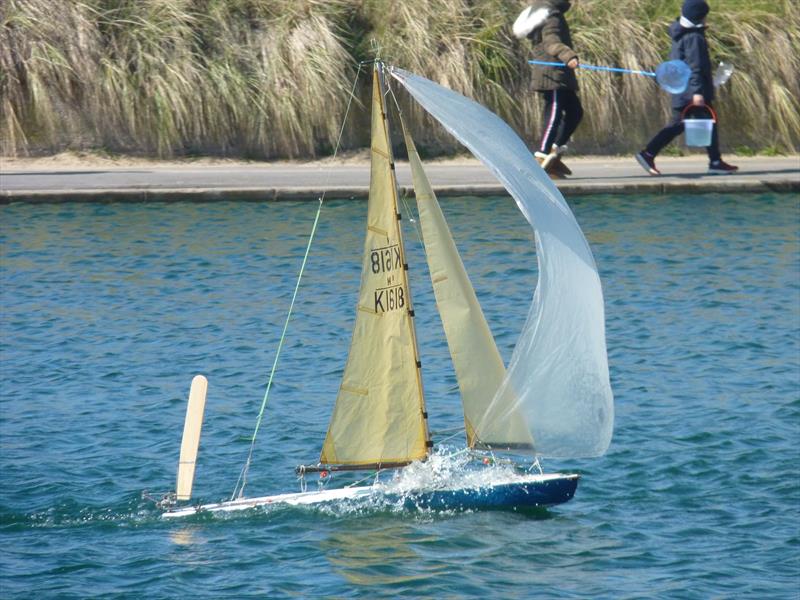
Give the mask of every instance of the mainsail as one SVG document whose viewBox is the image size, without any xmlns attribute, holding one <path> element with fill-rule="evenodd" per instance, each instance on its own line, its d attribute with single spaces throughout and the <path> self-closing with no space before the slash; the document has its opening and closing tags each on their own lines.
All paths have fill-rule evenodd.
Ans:
<svg viewBox="0 0 800 600">
<path fill-rule="evenodd" d="M 393 69 L 392 74 L 410 93 L 418 103 L 491 170 L 515 200 L 521 212 L 534 230 L 539 271 L 539 278 L 526 321 L 515 348 L 502 385 L 475 425 L 479 432 L 508 420 L 515 410 L 523 414 L 539 455 L 555 457 L 585 457 L 602 455 L 609 446 L 613 430 L 613 397 L 609 380 L 605 338 L 604 310 L 601 284 L 590 248 L 571 211 L 556 187 L 538 166 L 522 140 L 494 113 L 460 94 L 400 69 Z"/>
<path fill-rule="evenodd" d="M 486 406 L 499 388 L 505 375 L 505 367 L 459 254 L 444 216 L 424 170 L 412 139 L 403 123 L 403 131 L 407 147 L 426 256 L 438 309 L 444 328 L 461 394 L 468 447 L 486 447 L 484 440 L 492 440 L 494 449 L 533 449 L 533 440 L 521 414 L 512 409 L 505 418 L 486 422 L 481 420 Z M 481 430 L 475 425 L 480 421 L 482 425 Z"/>
<path fill-rule="evenodd" d="M 379 71 L 375 69 L 373 77 L 371 175 L 366 235 L 356 319 L 347 363 L 320 459 L 322 464 L 358 467 L 398 466 L 427 457 L 430 443 L 423 393 L 404 247 L 400 229 L 400 217 L 397 207 L 397 187 Z"/>
</svg>

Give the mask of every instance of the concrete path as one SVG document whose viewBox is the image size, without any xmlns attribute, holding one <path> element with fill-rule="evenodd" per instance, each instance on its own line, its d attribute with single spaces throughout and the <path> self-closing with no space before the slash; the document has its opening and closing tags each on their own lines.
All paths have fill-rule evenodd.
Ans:
<svg viewBox="0 0 800 600">
<path fill-rule="evenodd" d="M 59 168 L 13 167 L 8 168 L 0 162 L 0 202 L 110 201 L 234 200 L 315 199 L 325 190 L 325 198 L 362 198 L 367 196 L 369 165 L 364 161 L 338 163 L 322 161 L 314 163 L 242 163 L 215 165 L 184 163 L 149 163 L 145 166 L 118 167 L 96 166 Z M 556 182 L 565 196 L 605 193 L 670 193 L 800 191 L 800 156 L 780 157 L 729 158 L 741 168 L 736 175 L 706 175 L 706 157 L 697 155 L 683 158 L 659 158 L 658 165 L 664 175 L 655 178 L 646 174 L 632 158 L 574 158 L 565 160 L 575 174 L 568 179 Z M 426 170 L 438 195 L 505 195 L 505 191 L 486 168 L 476 160 L 457 159 L 426 164 Z M 399 185 L 405 190 L 410 186 L 411 180 L 407 163 L 401 162 L 398 166 Z"/>
</svg>

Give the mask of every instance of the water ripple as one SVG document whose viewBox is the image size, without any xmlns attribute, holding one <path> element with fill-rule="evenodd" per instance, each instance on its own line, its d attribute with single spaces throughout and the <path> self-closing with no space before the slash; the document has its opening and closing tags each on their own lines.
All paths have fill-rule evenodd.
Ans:
<svg viewBox="0 0 800 600">
<path fill-rule="evenodd" d="M 306 597 L 797 598 L 800 570 L 800 209 L 794 195 L 714 195 L 572 199 L 571 204 L 592 245 L 604 285 L 610 368 L 617 409 L 615 435 L 607 457 L 596 460 L 551 462 L 546 466 L 583 474 L 575 500 L 554 510 L 531 513 L 442 513 L 397 511 L 390 506 L 341 506 L 322 509 L 272 507 L 226 518 L 201 516 L 179 523 L 164 522 L 142 491 L 164 491 L 172 487 L 189 380 L 200 371 L 211 381 L 195 494 L 208 502 L 228 497 L 247 450 L 315 211 L 311 203 L 2 205 L 0 355 L 4 371 L 0 399 L 0 578 L 4 597 L 166 596 Z M 317 457 L 343 366 L 351 333 L 366 205 L 362 202 L 329 202 L 325 207 L 251 468 L 250 494 L 297 490 L 292 467 Z M 442 203 L 503 356 L 508 359 L 527 311 L 536 275 L 532 240 L 509 199 L 451 198 Z M 432 430 L 442 431 L 461 426 L 457 392 L 417 237 L 405 228 Z"/>
</svg>

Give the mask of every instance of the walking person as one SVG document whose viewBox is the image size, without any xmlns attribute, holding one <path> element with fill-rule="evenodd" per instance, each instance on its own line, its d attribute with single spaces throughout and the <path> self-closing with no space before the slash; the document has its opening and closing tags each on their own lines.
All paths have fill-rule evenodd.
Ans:
<svg viewBox="0 0 800 600">
<path fill-rule="evenodd" d="M 562 178 L 573 173 L 560 158 L 567 148 L 567 143 L 583 118 L 583 110 L 578 93 L 578 84 L 574 70 L 579 66 L 577 54 L 573 48 L 569 26 L 564 16 L 571 6 L 570 0 L 537 0 L 521 14 L 514 25 L 514 33 L 519 38 L 528 37 L 533 44 L 532 55 L 534 60 L 563 62 L 567 67 L 557 68 L 533 65 L 532 79 L 533 89 L 542 95 L 544 107 L 544 128 L 538 148 L 534 154 L 538 162 L 552 178 Z"/>
<path fill-rule="evenodd" d="M 685 0 L 682 6 L 681 15 L 669 28 L 672 44 L 670 59 L 681 59 L 690 66 L 691 72 L 687 88 L 683 93 L 672 95 L 672 117 L 670 123 L 655 135 L 643 150 L 636 154 L 635 158 L 645 171 L 652 175 L 661 175 L 655 164 L 655 158 L 663 148 L 684 131 L 683 119 L 684 113 L 701 107 L 712 108 L 715 93 L 712 70 L 705 33 L 705 21 L 710 9 L 708 4 L 703 0 Z M 714 124 L 711 143 L 707 148 L 709 160 L 708 173 L 713 174 L 728 174 L 736 172 L 739 168 L 723 161 L 719 149 L 718 126 Z"/>
</svg>

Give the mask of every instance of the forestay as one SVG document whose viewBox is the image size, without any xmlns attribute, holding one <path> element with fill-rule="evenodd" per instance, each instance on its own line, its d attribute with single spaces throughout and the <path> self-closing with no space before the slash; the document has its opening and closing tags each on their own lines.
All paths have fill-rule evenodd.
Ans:
<svg viewBox="0 0 800 600">
<path fill-rule="evenodd" d="M 391 73 L 411 94 L 415 100 L 490 169 L 513 197 L 535 234 L 539 278 L 529 311 L 502 384 L 476 426 L 479 431 L 493 429 L 492 424 L 504 421 L 516 410 L 521 412 L 533 437 L 537 455 L 555 457 L 585 457 L 602 455 L 608 448 L 612 436 L 614 415 L 606 352 L 603 299 L 600 281 L 590 248 L 570 209 L 555 186 L 537 164 L 522 140 L 495 114 L 466 97 L 423 78 L 396 68 Z"/>
</svg>

